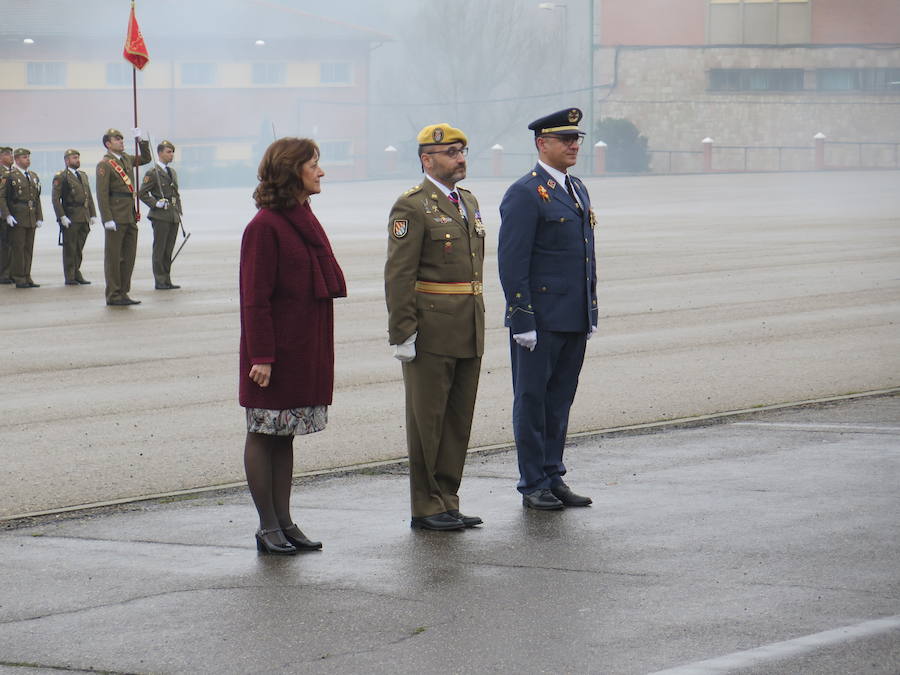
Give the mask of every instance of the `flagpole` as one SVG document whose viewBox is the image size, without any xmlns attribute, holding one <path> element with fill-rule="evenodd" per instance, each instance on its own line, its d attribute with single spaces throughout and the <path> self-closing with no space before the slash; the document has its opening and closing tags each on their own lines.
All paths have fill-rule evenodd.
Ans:
<svg viewBox="0 0 900 675">
<path fill-rule="evenodd" d="M 136 220 L 140 220 L 140 210 L 139 191 L 136 186 L 140 186 L 139 177 L 140 139 L 141 138 L 135 137 L 134 184 L 135 188 L 134 192 L 135 202 Z M 133 112 L 134 122 L 133 126 L 137 129 L 138 125 L 137 91 L 136 76 L 137 71 L 136 67 L 132 63 L 133 79 Z M 132 0 L 132 9 L 134 6 L 134 0 Z"/>
</svg>

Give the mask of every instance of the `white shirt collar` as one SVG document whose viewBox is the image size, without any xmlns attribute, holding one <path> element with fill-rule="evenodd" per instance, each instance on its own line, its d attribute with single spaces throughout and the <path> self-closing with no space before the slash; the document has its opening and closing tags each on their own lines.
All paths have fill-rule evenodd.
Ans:
<svg viewBox="0 0 900 675">
<path fill-rule="evenodd" d="M 17 164 L 13 164 L 13 167 L 18 170 L 18 171 L 24 175 L 26 170 L 27 169 L 23 169 Z"/>
<path fill-rule="evenodd" d="M 167 169 L 168 165 L 158 160 L 157 159 L 156 164 L 159 166 L 164 169 Z"/>
<path fill-rule="evenodd" d="M 71 172 L 77 177 L 78 177 L 78 169 L 73 168 L 71 167 L 67 167 L 67 170 Z"/>
<path fill-rule="evenodd" d="M 565 186 L 565 180 L 568 174 L 566 172 L 562 172 L 548 165 L 542 161 L 538 159 L 538 164 L 543 168 L 559 183 Z"/>
<path fill-rule="evenodd" d="M 449 195 L 452 190 L 428 174 L 426 172 L 425 176 L 435 185 L 442 191 L 445 196 L 449 197 Z"/>
<path fill-rule="evenodd" d="M 109 153 L 110 154 L 116 159 L 120 161 L 121 161 L 122 157 L 122 156 L 110 150 Z"/>
</svg>

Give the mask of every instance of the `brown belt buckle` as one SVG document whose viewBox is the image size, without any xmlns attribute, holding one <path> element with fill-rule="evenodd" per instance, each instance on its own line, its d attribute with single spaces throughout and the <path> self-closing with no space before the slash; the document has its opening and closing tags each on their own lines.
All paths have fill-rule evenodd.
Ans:
<svg viewBox="0 0 900 675">
<path fill-rule="evenodd" d="M 472 281 L 472 291 L 473 295 L 482 295 L 483 291 L 483 282 L 479 281 Z"/>
</svg>

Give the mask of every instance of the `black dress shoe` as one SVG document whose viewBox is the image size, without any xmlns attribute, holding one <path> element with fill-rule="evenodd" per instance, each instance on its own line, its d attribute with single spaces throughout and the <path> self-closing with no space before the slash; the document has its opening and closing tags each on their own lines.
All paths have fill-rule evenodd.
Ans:
<svg viewBox="0 0 900 675">
<path fill-rule="evenodd" d="M 305 550 L 309 551 L 322 549 L 322 542 L 309 540 L 304 533 L 299 528 L 296 524 L 292 524 L 287 528 L 282 528 L 282 532 L 289 543 L 299 550 Z"/>
<path fill-rule="evenodd" d="M 174 284 L 170 282 L 169 281 L 168 288 L 171 289 L 180 289 L 181 287 L 182 286 Z"/>
<path fill-rule="evenodd" d="M 35 283 L 30 281 L 29 283 L 28 281 L 28 286 L 31 288 L 35 288 L 40 287 L 40 284 Z"/>
<path fill-rule="evenodd" d="M 592 499 L 588 497 L 575 494 L 563 481 L 550 489 L 553 495 L 567 507 L 583 507 L 592 505 Z"/>
<path fill-rule="evenodd" d="M 77 284 L 84 285 L 90 285 L 91 283 L 92 282 L 83 278 L 78 278 L 75 280 Z"/>
<path fill-rule="evenodd" d="M 165 283 L 161 284 L 157 283 L 156 285 L 155 283 L 155 290 L 169 290 L 174 287 L 170 285 Z"/>
<path fill-rule="evenodd" d="M 264 553 L 274 555 L 294 555 L 298 553 L 298 549 L 290 543 L 281 543 L 275 540 L 272 535 L 282 531 L 277 529 L 258 530 L 255 535 L 258 551 Z"/>
<path fill-rule="evenodd" d="M 127 296 L 126 295 L 124 299 L 127 305 L 136 305 L 141 304 L 141 300 L 135 300 Z"/>
<path fill-rule="evenodd" d="M 414 517 L 410 520 L 412 529 L 445 530 L 457 530 L 464 529 L 465 525 L 462 521 L 446 512 L 424 517 Z"/>
<path fill-rule="evenodd" d="M 539 510 L 558 510 L 564 508 L 564 503 L 555 497 L 550 489 L 539 489 L 527 494 L 523 494 L 523 504 L 525 507 Z"/>
<path fill-rule="evenodd" d="M 459 520 L 468 528 L 483 524 L 483 520 L 479 517 L 475 516 L 467 516 L 456 510 L 448 510 L 448 514 Z"/>
<path fill-rule="evenodd" d="M 78 282 L 75 280 L 67 280 L 66 282 L 65 280 L 65 285 L 78 285 Z"/>
<path fill-rule="evenodd" d="M 126 299 L 114 299 L 106 302 L 108 306 L 129 306 L 133 303 Z"/>
<path fill-rule="evenodd" d="M 15 283 L 15 287 L 18 288 L 31 288 L 30 284 L 26 282 L 27 283 Z"/>
<path fill-rule="evenodd" d="M 3 278 L 1 279 L 0 280 L 0 284 L 5 284 L 3 285 L 12 284 L 15 282 L 10 278 Z"/>
</svg>

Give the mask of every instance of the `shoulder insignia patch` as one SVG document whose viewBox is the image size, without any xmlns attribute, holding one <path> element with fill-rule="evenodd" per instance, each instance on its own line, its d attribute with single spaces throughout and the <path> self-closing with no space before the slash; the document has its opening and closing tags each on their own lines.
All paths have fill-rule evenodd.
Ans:
<svg viewBox="0 0 900 675">
<path fill-rule="evenodd" d="M 409 225 L 408 220 L 404 219 L 398 219 L 393 221 L 392 228 L 392 233 L 395 238 L 403 238 L 408 233 L 408 229 Z"/>
</svg>

